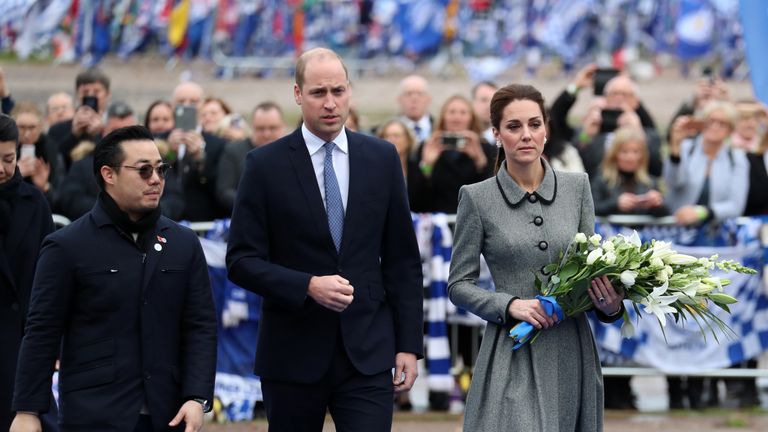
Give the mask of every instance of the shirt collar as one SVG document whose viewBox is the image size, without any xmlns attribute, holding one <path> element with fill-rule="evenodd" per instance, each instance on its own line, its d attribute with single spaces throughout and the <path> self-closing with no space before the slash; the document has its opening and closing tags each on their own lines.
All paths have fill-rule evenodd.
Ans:
<svg viewBox="0 0 768 432">
<path fill-rule="evenodd" d="M 554 201 L 557 191 L 557 179 L 554 171 L 546 160 L 541 158 L 541 162 L 545 170 L 544 178 L 542 182 L 539 186 L 533 193 L 529 193 L 523 189 L 512 179 L 507 170 L 506 160 L 503 162 L 496 176 L 496 182 L 502 194 L 509 205 L 513 207 L 517 206 L 524 200 L 532 202 L 540 201 L 547 206 Z M 530 197 L 535 196 L 535 198 Z"/>
<path fill-rule="evenodd" d="M 310 155 L 311 156 L 324 147 L 326 141 L 318 137 L 309 130 L 304 123 L 302 123 L 301 132 Z M 332 140 L 338 149 L 345 153 L 348 153 L 348 142 L 345 128 L 343 126 L 341 132 Z"/>
</svg>

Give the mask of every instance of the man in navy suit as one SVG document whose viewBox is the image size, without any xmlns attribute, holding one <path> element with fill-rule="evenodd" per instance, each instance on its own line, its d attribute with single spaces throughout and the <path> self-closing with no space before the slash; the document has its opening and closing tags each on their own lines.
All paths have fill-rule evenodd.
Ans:
<svg viewBox="0 0 768 432">
<path fill-rule="evenodd" d="M 52 371 L 56 358 L 60 355 L 59 402 L 59 423 L 62 431 L 152 431 L 181 430 L 195 432 L 202 428 L 204 410 L 209 408 L 213 391 L 216 357 L 216 320 L 207 268 L 202 249 L 195 233 L 161 216 L 159 207 L 167 166 L 163 163 L 152 136 L 143 126 L 129 126 L 112 132 L 100 141 L 94 152 L 94 174 L 102 190 L 91 212 L 45 239 L 34 278 L 25 335 L 20 350 L 13 405 L 16 416 L 11 427 L 12 432 L 40 430 L 38 414 L 48 410 Z"/>
<path fill-rule="evenodd" d="M 423 350 L 423 303 L 421 267 L 400 162 L 393 144 L 345 130 L 351 90 L 345 65 L 335 52 L 321 48 L 302 53 L 297 63 L 294 96 L 303 116 L 303 125 L 292 134 L 249 152 L 234 207 L 227 258 L 229 277 L 235 283 L 264 297 L 255 371 L 260 376 L 270 431 L 321 431 L 328 408 L 338 431 L 390 431 L 392 422 L 393 392 L 409 390 L 417 375 L 416 362 Z"/>
</svg>

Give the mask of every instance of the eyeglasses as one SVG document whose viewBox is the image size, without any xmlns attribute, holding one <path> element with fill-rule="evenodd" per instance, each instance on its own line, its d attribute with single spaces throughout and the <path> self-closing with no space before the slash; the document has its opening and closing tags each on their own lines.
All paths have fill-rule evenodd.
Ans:
<svg viewBox="0 0 768 432">
<path fill-rule="evenodd" d="M 150 164 L 145 164 L 138 167 L 132 166 L 122 166 L 120 167 L 128 168 L 132 169 L 138 172 L 141 178 L 145 180 L 149 180 L 152 176 L 153 172 L 157 172 L 160 179 L 164 179 L 167 172 L 170 168 L 170 164 L 162 163 L 154 167 Z"/>
</svg>

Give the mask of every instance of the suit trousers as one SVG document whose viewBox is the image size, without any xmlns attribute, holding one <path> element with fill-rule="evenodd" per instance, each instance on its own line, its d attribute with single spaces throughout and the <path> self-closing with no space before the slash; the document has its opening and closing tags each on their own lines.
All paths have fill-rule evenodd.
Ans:
<svg viewBox="0 0 768 432">
<path fill-rule="evenodd" d="M 133 432 L 154 432 L 154 429 L 152 425 L 152 417 L 149 415 L 140 414 L 138 420 Z"/>
<path fill-rule="evenodd" d="M 380 432 L 391 431 L 393 408 L 394 389 L 391 370 L 368 376 L 358 372 L 349 359 L 339 336 L 334 356 L 329 369 L 321 380 L 315 383 L 297 383 L 272 380 L 261 378 L 262 391 L 270 432 L 322 432 L 326 411 L 330 412 L 337 432 Z"/>
</svg>

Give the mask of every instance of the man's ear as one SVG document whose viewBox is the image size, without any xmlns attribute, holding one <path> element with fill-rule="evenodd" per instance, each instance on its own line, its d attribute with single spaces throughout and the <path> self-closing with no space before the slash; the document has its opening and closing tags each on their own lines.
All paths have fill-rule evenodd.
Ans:
<svg viewBox="0 0 768 432">
<path fill-rule="evenodd" d="M 103 165 L 100 170 L 100 174 L 105 184 L 109 184 L 114 185 L 115 181 L 115 177 L 116 173 L 114 168 L 104 165 Z"/>
<path fill-rule="evenodd" d="M 294 95 L 295 101 L 297 105 L 301 105 L 301 90 L 298 85 L 298 84 L 295 83 L 294 86 Z"/>
</svg>

